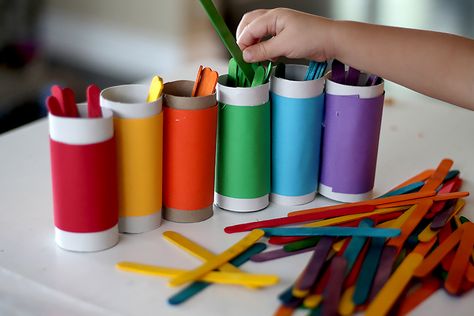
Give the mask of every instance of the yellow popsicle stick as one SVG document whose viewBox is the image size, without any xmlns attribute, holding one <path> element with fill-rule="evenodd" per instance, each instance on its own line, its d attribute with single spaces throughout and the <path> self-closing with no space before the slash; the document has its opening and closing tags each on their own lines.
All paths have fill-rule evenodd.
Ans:
<svg viewBox="0 0 474 316">
<path fill-rule="evenodd" d="M 258 241 L 262 237 L 264 236 L 264 231 L 259 229 L 252 231 L 248 234 L 242 239 L 238 242 L 220 254 L 215 256 L 213 259 L 207 261 L 200 266 L 193 270 L 188 271 L 181 274 L 171 279 L 168 283 L 171 286 L 179 286 L 189 282 L 195 281 L 204 275 L 224 264 L 244 251 Z"/>
<path fill-rule="evenodd" d="M 355 290 L 355 286 L 351 286 L 345 290 L 342 296 L 340 301 L 338 310 L 339 312 L 342 316 L 351 315 L 353 314 L 355 307 L 355 305 L 352 299 Z"/>
<path fill-rule="evenodd" d="M 365 314 L 367 316 L 373 316 L 386 315 L 411 279 L 416 269 L 421 263 L 426 255 L 435 243 L 436 238 L 427 243 L 419 243 L 411 253 L 404 259 L 400 265 L 391 276 L 368 307 Z"/>
<path fill-rule="evenodd" d="M 162 93 L 163 87 L 163 82 L 162 78 L 158 76 L 154 76 L 151 82 L 147 98 L 147 102 L 153 102 L 157 100 L 158 100 Z"/>
<path fill-rule="evenodd" d="M 430 241 L 433 238 L 437 235 L 440 230 L 432 230 L 431 227 L 431 223 L 428 223 L 428 224 L 425 228 L 418 236 L 419 241 L 424 242 Z M 463 199 L 458 199 L 456 203 L 455 208 L 453 212 L 447 221 L 447 223 L 458 213 L 461 211 L 465 204 L 465 200 Z M 460 226 L 459 224 L 458 227 Z"/>
<path fill-rule="evenodd" d="M 224 272 L 211 271 L 202 277 L 200 281 L 224 284 L 252 286 L 270 286 L 276 284 L 279 278 L 275 275 L 263 274 L 259 274 Z M 149 265 L 131 262 L 120 262 L 115 265 L 119 270 L 153 276 L 171 277 L 175 277 L 186 272 L 187 270 Z"/>
<path fill-rule="evenodd" d="M 322 295 L 314 294 L 312 295 L 307 296 L 303 302 L 304 306 L 308 308 L 315 308 L 321 303 L 322 299 Z"/>
<path fill-rule="evenodd" d="M 305 227 L 321 227 L 338 224 L 347 222 L 367 217 L 373 215 L 384 214 L 398 211 L 402 211 L 408 209 L 408 206 L 397 207 L 384 209 L 378 209 L 374 211 L 365 213 L 359 214 L 346 215 L 319 221 L 313 222 L 303 225 Z"/>
<path fill-rule="evenodd" d="M 198 244 L 184 236 L 176 232 L 172 231 L 166 231 L 162 234 L 164 238 L 173 244 L 184 250 L 188 253 L 204 261 L 213 259 L 216 255 L 210 251 Z M 233 265 L 229 263 L 225 263 L 217 269 L 224 272 L 232 272 L 237 273 L 244 272 Z M 253 286 L 248 286 L 251 288 L 256 288 Z"/>
</svg>

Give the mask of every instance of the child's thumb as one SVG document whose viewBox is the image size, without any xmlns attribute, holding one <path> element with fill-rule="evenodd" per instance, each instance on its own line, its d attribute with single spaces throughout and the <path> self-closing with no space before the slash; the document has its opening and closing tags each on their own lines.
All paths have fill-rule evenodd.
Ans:
<svg viewBox="0 0 474 316">
<path fill-rule="evenodd" d="M 277 45 L 275 45 L 275 37 L 266 41 L 260 42 L 251 46 L 247 47 L 243 52 L 243 57 L 246 62 L 256 62 L 273 59 L 280 56 Z"/>
</svg>

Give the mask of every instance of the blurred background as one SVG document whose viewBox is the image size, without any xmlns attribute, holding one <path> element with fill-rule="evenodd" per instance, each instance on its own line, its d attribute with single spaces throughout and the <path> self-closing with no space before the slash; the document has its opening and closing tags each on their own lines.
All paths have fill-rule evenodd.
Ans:
<svg viewBox="0 0 474 316">
<path fill-rule="evenodd" d="M 96 83 L 101 87 L 144 80 L 155 74 L 163 76 L 165 80 L 192 79 L 199 64 L 223 70 L 228 59 L 227 53 L 213 30 L 197 0 L 0 0 L 0 133 L 4 132 L 46 115 L 43 102 L 53 84 L 72 87 L 76 92 L 77 102 L 84 100 L 84 90 L 89 83 Z M 474 37 L 474 1 L 468 0 L 296 0 L 279 1 L 274 0 L 214 0 L 229 26 L 234 32 L 241 17 L 245 12 L 258 8 L 288 7 L 336 19 L 347 19 L 389 25 L 427 29 Z"/>
</svg>

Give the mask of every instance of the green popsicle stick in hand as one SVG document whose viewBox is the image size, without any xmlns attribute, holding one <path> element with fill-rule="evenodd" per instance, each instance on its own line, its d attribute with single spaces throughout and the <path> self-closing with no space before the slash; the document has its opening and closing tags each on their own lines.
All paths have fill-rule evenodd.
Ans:
<svg viewBox="0 0 474 316">
<path fill-rule="evenodd" d="M 238 46 L 235 39 L 225 23 L 222 17 L 219 13 L 211 0 L 200 0 L 200 2 L 207 14 L 214 28 L 218 34 L 227 49 L 232 56 L 240 67 L 248 82 L 252 82 L 254 74 L 254 72 L 250 64 L 246 63 L 243 58 L 242 52 Z"/>
</svg>

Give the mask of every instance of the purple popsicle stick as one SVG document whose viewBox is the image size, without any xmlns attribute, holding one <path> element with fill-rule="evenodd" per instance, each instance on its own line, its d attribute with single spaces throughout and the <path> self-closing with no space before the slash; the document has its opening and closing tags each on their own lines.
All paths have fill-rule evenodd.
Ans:
<svg viewBox="0 0 474 316">
<path fill-rule="evenodd" d="M 450 217 L 455 210 L 456 208 L 456 201 L 448 201 L 447 204 L 444 209 L 440 213 L 436 214 L 430 226 L 431 229 L 436 230 L 440 229 L 445 225 L 446 225 Z"/>
<path fill-rule="evenodd" d="M 255 262 L 263 262 L 277 259 L 295 255 L 312 251 L 316 248 L 314 247 L 309 247 L 311 248 L 307 248 L 295 251 L 289 252 L 286 251 L 282 248 L 276 250 L 268 251 L 261 253 L 255 255 L 251 257 L 250 261 Z"/>
<path fill-rule="evenodd" d="M 345 80 L 345 68 L 344 64 L 339 61 L 335 59 L 334 59 L 332 63 L 331 69 L 332 69 L 331 73 L 331 77 L 332 81 L 342 84 L 344 84 Z"/>
<path fill-rule="evenodd" d="M 376 84 L 378 80 L 378 76 L 377 75 L 371 74 L 368 78 L 366 84 L 364 85 L 369 86 L 377 85 Z"/>
<path fill-rule="evenodd" d="M 324 304 L 322 306 L 322 315 L 329 316 L 338 315 L 338 309 L 345 277 L 345 271 L 347 267 L 347 261 L 342 255 L 337 257 L 333 258 L 330 266 L 330 274 L 328 282 L 325 290 L 323 296 L 324 300 Z"/>
<path fill-rule="evenodd" d="M 382 252 L 380 259 L 379 264 L 373 283 L 369 298 L 369 302 L 373 300 L 373 299 L 378 293 L 386 282 L 390 276 L 397 254 L 397 248 L 392 246 L 386 246 Z"/>
<path fill-rule="evenodd" d="M 358 85 L 359 75 L 360 77 L 360 72 L 359 70 L 352 67 L 349 67 L 349 68 L 346 80 L 345 81 L 346 85 L 350 85 L 354 86 Z"/>
<path fill-rule="evenodd" d="M 295 288 L 301 291 L 308 291 L 313 285 L 316 281 L 318 277 L 322 267 L 327 257 L 332 245 L 334 238 L 328 237 L 323 237 L 314 248 L 314 252 L 312 256 L 304 269 L 298 278 L 295 284 Z"/>
</svg>

